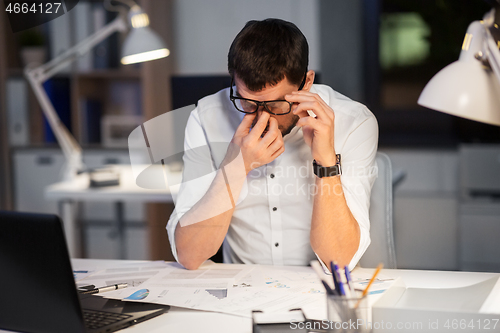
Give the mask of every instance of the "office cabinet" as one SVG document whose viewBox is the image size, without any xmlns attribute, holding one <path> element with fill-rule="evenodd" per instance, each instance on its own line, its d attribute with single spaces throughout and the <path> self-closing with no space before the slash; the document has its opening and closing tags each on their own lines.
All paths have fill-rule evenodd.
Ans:
<svg viewBox="0 0 500 333">
<path fill-rule="evenodd" d="M 109 224 L 99 224 L 91 222 L 85 229 L 84 235 L 86 254 L 87 258 L 106 259 L 117 259 L 119 250 L 119 239 L 113 226 Z M 125 230 L 125 244 L 126 248 L 125 255 L 125 259 L 138 260 L 143 260 L 148 259 L 148 231 L 144 224 L 136 223 L 127 223 Z"/>
<path fill-rule="evenodd" d="M 460 162 L 460 210 L 459 214 L 460 228 L 460 268 L 464 270 L 500 272 L 500 243 L 499 239 L 500 233 L 500 145 L 469 144 L 461 146 L 459 150 Z"/>
<path fill-rule="evenodd" d="M 394 189 L 394 233 L 397 262 L 398 268 L 419 269 L 455 270 L 459 268 L 458 221 L 458 155 L 456 150 L 428 149 L 384 149 L 391 159 L 394 173 L 404 173 L 405 179 Z"/>
<path fill-rule="evenodd" d="M 60 181 L 65 160 L 60 149 L 56 148 L 30 149 L 24 149 L 20 148 L 14 150 L 12 156 L 12 163 L 14 178 L 14 209 L 20 211 L 58 214 L 58 209 L 57 202 L 47 201 L 44 197 L 44 193 L 46 186 Z"/>
<path fill-rule="evenodd" d="M 500 202 L 487 202 L 477 203 L 463 203 L 460 208 L 460 269 L 470 271 L 483 271 L 500 272 Z"/>
</svg>

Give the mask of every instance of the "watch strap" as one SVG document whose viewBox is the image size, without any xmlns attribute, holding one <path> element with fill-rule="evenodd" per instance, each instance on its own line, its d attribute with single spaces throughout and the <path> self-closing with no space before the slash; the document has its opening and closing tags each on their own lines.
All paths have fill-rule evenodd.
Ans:
<svg viewBox="0 0 500 333">
<path fill-rule="evenodd" d="M 316 176 L 320 178 L 327 177 L 331 177 L 339 175 L 341 175 L 341 156 L 342 155 L 338 154 L 336 156 L 337 160 L 336 164 L 332 166 L 326 167 L 321 166 L 317 164 L 315 160 L 313 160 L 313 171 Z"/>
</svg>

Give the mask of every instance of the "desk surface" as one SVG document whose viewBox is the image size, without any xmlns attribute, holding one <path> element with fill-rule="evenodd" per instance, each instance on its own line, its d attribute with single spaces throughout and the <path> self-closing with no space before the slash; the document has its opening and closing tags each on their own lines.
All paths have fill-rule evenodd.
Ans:
<svg viewBox="0 0 500 333">
<path fill-rule="evenodd" d="M 105 201 L 109 202 L 120 201 L 168 202 L 172 202 L 172 195 L 169 188 L 163 189 L 147 189 L 137 186 L 130 166 L 126 165 L 113 165 L 112 168 L 118 172 L 120 176 L 120 185 L 96 188 L 89 188 L 89 176 L 86 172 L 77 176 L 72 180 L 60 182 L 47 187 L 45 193 L 45 199 L 59 201 L 69 199 L 79 201 Z M 169 178 L 179 183 L 182 176 L 180 172 L 169 173 Z"/>
<path fill-rule="evenodd" d="M 208 333 L 215 332 L 219 333 L 228 332 L 228 333 L 243 332 L 248 333 L 252 332 L 251 321 L 249 318 L 240 317 L 226 314 L 193 310 L 173 307 L 169 312 L 140 324 L 126 329 L 124 332 L 148 332 L 152 333 L 157 332 L 204 332 Z M 499 274 L 492 273 L 470 272 L 438 271 L 402 270 L 394 269 L 385 269 L 381 271 L 384 276 L 394 278 L 401 277 L 407 287 L 426 288 L 452 288 L 465 286 L 484 281 Z M 119 265 L 122 263 L 132 261 L 106 260 L 82 259 L 72 259 L 72 263 L 76 267 L 90 266 L 98 268 L 105 268 Z M 357 267 L 355 271 L 367 272 L 371 273 L 374 269 L 366 269 Z"/>
</svg>

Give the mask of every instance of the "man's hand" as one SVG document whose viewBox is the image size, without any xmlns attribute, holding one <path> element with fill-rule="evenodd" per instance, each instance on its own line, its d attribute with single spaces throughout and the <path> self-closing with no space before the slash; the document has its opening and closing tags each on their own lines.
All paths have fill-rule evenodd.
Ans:
<svg viewBox="0 0 500 333">
<path fill-rule="evenodd" d="M 334 148 L 334 112 L 332 108 L 324 102 L 318 94 L 312 93 L 305 91 L 297 91 L 285 96 L 286 101 L 299 104 L 291 111 L 300 118 L 295 126 L 302 127 L 305 142 L 311 149 L 313 157 L 319 165 L 326 167 L 336 165 L 336 156 Z M 309 116 L 308 110 L 313 111 L 316 117 Z"/>
<path fill-rule="evenodd" d="M 236 131 L 229 146 L 223 165 L 229 162 L 241 152 L 243 157 L 247 175 L 252 170 L 263 165 L 271 162 L 284 152 L 284 143 L 282 135 L 279 129 L 277 120 L 271 117 L 267 111 L 262 113 L 252 129 L 253 122 L 257 114 L 246 114 Z"/>
</svg>

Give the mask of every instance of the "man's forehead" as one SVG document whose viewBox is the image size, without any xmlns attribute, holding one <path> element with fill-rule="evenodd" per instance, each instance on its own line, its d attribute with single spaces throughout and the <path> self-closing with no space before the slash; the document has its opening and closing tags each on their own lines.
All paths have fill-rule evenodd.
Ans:
<svg viewBox="0 0 500 333">
<path fill-rule="evenodd" d="M 234 80 L 236 87 L 236 94 L 240 96 L 240 97 L 258 100 L 263 100 L 282 99 L 286 94 L 295 87 L 288 81 L 286 77 L 281 81 L 274 85 L 268 84 L 261 90 L 257 91 L 253 91 L 248 88 L 242 80 L 238 78 L 237 74 L 234 75 Z M 268 97 L 265 96 L 272 96 Z"/>
</svg>

